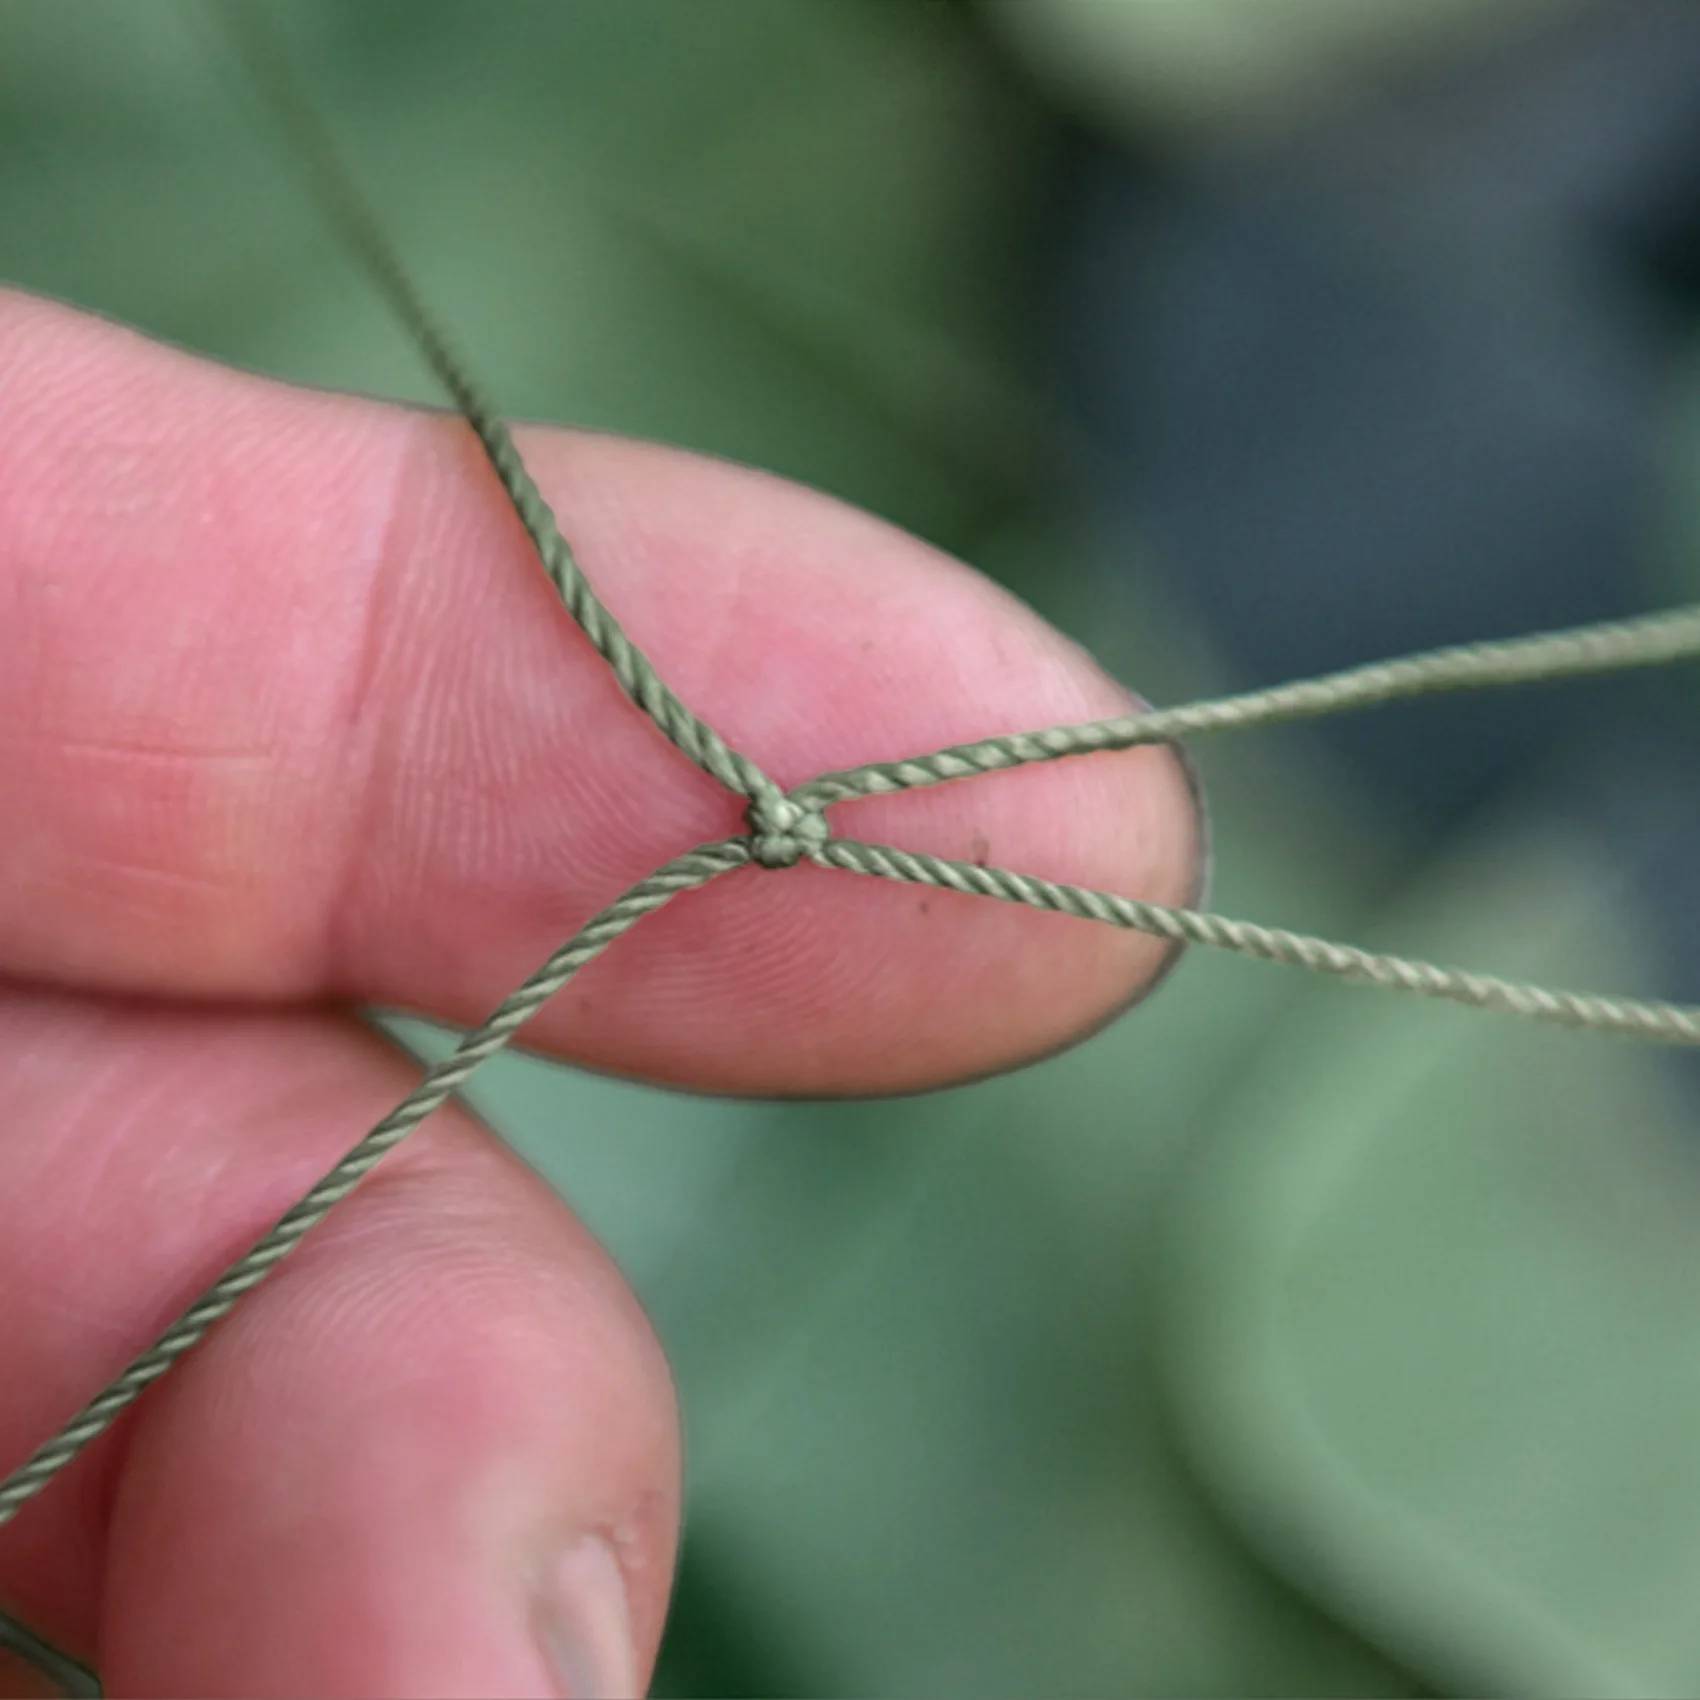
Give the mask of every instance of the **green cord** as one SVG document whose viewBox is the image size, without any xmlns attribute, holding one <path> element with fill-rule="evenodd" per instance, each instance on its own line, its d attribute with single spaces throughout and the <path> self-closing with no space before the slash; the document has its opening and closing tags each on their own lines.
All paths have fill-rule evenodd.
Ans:
<svg viewBox="0 0 1700 1700">
<path fill-rule="evenodd" d="M 585 965 L 649 913 L 740 866 L 786 869 L 805 859 L 825 868 L 993 898 L 1480 1008 L 1500 1009 L 1549 1023 L 1682 1045 L 1700 1044 L 1700 1008 L 1545 989 L 1362 950 L 1200 911 L 1174 908 L 835 836 L 823 812 L 832 805 L 1041 762 L 1334 713 L 1421 694 L 1560 679 L 1700 658 L 1700 607 L 1508 642 L 1471 645 L 1361 667 L 1314 680 L 1139 715 L 990 738 L 912 758 L 824 774 L 785 793 L 748 757 L 733 749 L 675 696 L 595 595 L 503 423 L 442 335 L 287 69 L 283 52 L 257 9 L 218 7 L 216 16 L 235 38 L 251 76 L 300 156 L 324 209 L 363 260 L 474 433 L 569 614 L 603 657 L 630 700 L 691 760 L 748 803 L 746 836 L 689 851 L 634 886 L 571 938 L 293 1207 L 153 1344 L 0 1485 L 2 1526 L 292 1251 L 387 1153 L 455 1092 Z M 0 1643 L 30 1659 L 70 1694 L 99 1693 L 95 1676 L 0 1611 Z"/>
<path fill-rule="evenodd" d="M 11 1614 L 0 1610 L 0 1648 L 29 1663 L 74 1700 L 101 1696 L 102 1690 L 99 1679 L 94 1671 L 52 1645 Z"/>
</svg>

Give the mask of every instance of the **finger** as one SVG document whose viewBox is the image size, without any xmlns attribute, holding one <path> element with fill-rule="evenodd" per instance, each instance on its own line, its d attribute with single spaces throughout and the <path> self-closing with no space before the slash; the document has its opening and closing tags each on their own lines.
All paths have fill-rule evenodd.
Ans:
<svg viewBox="0 0 1700 1700">
<path fill-rule="evenodd" d="M 742 828 L 738 806 L 674 752 L 630 704 L 561 608 L 460 422 L 267 383 L 199 362 L 63 308 L 12 295 L 0 303 L 0 748 L 0 966 L 18 974 L 152 993 L 279 998 L 340 994 L 476 1019 L 594 910 L 672 854 Z M 1005 731 L 1126 711 L 1130 698 L 1077 649 L 984 579 L 862 513 L 771 477 L 652 446 L 539 429 L 520 442 L 601 594 L 684 699 L 781 781 Z M 1164 960 L 1154 940 L 960 897 L 803 868 L 742 871 L 648 923 L 540 1021 L 535 1040 L 602 1067 L 750 1092 L 895 1089 L 972 1075 L 1056 1047 L 1137 994 Z M 838 831 L 1161 901 L 1187 900 L 1199 852 L 1193 800 L 1173 755 L 1145 748 L 842 807 Z"/>
<path fill-rule="evenodd" d="M 669 1376 L 637 1306 L 605 1258 L 545 1187 L 459 1112 L 445 1112 L 396 1155 L 69 1474 L 0 1534 L 0 1589 L 39 1629 L 98 1662 L 114 1692 L 356 1694 L 627 1692 L 647 1673 L 665 1608 L 677 1516 L 678 1446 Z M 0 1360 L 8 1369 L 0 1409 L 0 1467 L 10 1468 L 205 1286 L 411 1078 L 409 1064 L 352 1023 L 324 1015 L 191 1015 L 12 991 L 0 1001 L 0 1291 Z"/>
</svg>

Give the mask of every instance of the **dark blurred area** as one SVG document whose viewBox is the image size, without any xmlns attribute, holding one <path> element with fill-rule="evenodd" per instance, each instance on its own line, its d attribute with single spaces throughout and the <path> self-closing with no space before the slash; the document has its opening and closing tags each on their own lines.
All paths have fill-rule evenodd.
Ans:
<svg viewBox="0 0 1700 1700">
<path fill-rule="evenodd" d="M 1104 460 L 1093 487 L 1111 529 L 1150 541 L 1151 558 L 1247 679 L 1270 680 L 1328 671 L 1372 656 L 1628 616 L 1667 599 L 1657 551 L 1700 274 L 1700 14 L 1680 0 L 1644 0 L 1628 7 L 1574 6 L 1456 60 L 1413 67 L 1337 113 L 1179 150 L 1154 133 L 1125 140 L 1099 127 L 1077 150 L 1064 277 L 1063 371 Z M 1654 677 L 1391 708 L 1310 731 L 1351 768 L 1354 783 L 1425 849 L 1533 769 L 1564 767 L 1574 810 L 1601 831 L 1657 920 L 1676 919 L 1666 982 L 1684 998 L 1700 993 L 1700 793 L 1684 780 L 1700 763 L 1693 686 Z"/>
<path fill-rule="evenodd" d="M 418 280 L 505 411 L 655 437 L 768 467 L 880 512 L 999 577 L 1154 701 L 1174 702 L 1444 644 L 1627 615 L 1700 595 L 1700 10 L 1686 0 L 585 0 L 480 7 L 467 0 L 282 0 L 267 10 Z M 871 1104 L 742 1104 L 645 1090 L 520 1057 L 498 1064 L 472 1097 L 614 1250 L 669 1348 L 686 1417 L 691 1506 L 659 1694 L 1674 1694 L 1700 1685 L 1700 1073 L 1654 1051 L 1200 957 L 1135 1016 L 1033 1070 L 920 1100 Z M 1428 702 L 1199 747 L 1218 850 L 1214 903 L 1228 913 L 1523 979 L 1700 998 L 1700 687 L 1670 674 Z M 318 218 L 231 62 L 213 7 L 0 0 L 0 274 L 227 360 L 299 381 L 439 402 L 408 345 Z"/>
</svg>

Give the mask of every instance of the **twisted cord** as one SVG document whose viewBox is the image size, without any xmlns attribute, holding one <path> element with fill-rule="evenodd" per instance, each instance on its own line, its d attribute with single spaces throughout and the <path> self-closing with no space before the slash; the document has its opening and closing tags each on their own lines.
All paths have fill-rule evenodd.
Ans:
<svg viewBox="0 0 1700 1700">
<path fill-rule="evenodd" d="M 377 218 L 296 83 L 285 72 L 281 49 L 259 7 L 225 7 L 221 11 L 251 74 L 300 157 L 321 206 L 360 258 L 476 437 L 568 613 L 609 666 L 621 689 L 684 755 L 734 793 L 750 797 L 779 797 L 779 789 L 749 757 L 735 750 L 682 703 L 596 595 L 559 528 L 557 519 L 526 467 L 506 425 L 486 399 L 413 284 Z"/>
<path fill-rule="evenodd" d="M 1056 883 L 1031 876 L 838 837 L 806 852 L 816 864 L 889 880 L 924 884 L 1138 930 L 1172 942 L 1200 944 L 1378 986 L 1481 1008 L 1504 1010 L 1551 1024 L 1683 1045 L 1700 1045 L 1700 1006 L 1615 998 L 1550 989 L 1447 968 L 1193 910 L 1170 907 Z"/>
<path fill-rule="evenodd" d="M 99 1700 L 102 1690 L 99 1678 L 94 1671 L 40 1636 L 19 1618 L 0 1609 L 0 1648 L 31 1664 L 71 1700 Z"/>
<path fill-rule="evenodd" d="M 1192 910 L 1173 908 L 884 846 L 833 838 L 823 811 L 833 804 L 1047 760 L 1333 713 L 1433 692 L 1550 680 L 1700 656 L 1700 607 L 1513 641 L 1468 645 L 1347 670 L 1317 679 L 1156 712 L 989 739 L 902 761 L 825 774 L 787 794 L 681 704 L 594 594 L 509 434 L 447 342 L 300 92 L 258 11 L 222 8 L 253 78 L 302 155 L 326 210 L 364 261 L 474 432 L 566 609 L 607 663 L 626 694 L 687 757 L 749 803 L 749 835 L 688 852 L 639 883 L 580 930 L 345 1156 L 149 1348 L 0 1486 L 0 1526 L 5 1524 L 123 1410 L 269 1274 L 381 1160 L 511 1038 L 576 972 L 640 920 L 677 895 L 751 862 L 774 870 L 806 859 L 823 867 L 1012 902 L 1480 1008 L 1502 1009 L 1541 1021 L 1686 1045 L 1700 1044 L 1700 1008 L 1564 992 L 1453 970 Z M 71 1686 L 94 1676 L 0 1611 L 0 1637 Z"/>
<path fill-rule="evenodd" d="M 1042 761 L 1347 712 L 1421 695 L 1549 681 L 1700 659 L 1700 604 L 1696 604 L 1628 620 L 1540 634 L 1514 640 L 1467 644 L 1355 667 L 1321 677 L 1157 711 L 1004 736 L 945 748 L 927 755 L 821 775 L 788 794 L 803 807 L 820 808 L 861 797 L 898 792 Z"/>
<path fill-rule="evenodd" d="M 693 849 L 637 884 L 589 922 L 448 1056 L 428 1070 L 416 1088 L 338 1161 L 333 1168 L 149 1347 L 0 1486 L 0 1526 L 5 1524 L 150 1384 L 157 1380 L 248 1292 L 259 1285 L 370 1171 L 489 1059 L 506 1047 L 519 1029 L 586 964 L 643 918 L 676 897 L 752 860 L 748 840 L 737 839 Z"/>
</svg>

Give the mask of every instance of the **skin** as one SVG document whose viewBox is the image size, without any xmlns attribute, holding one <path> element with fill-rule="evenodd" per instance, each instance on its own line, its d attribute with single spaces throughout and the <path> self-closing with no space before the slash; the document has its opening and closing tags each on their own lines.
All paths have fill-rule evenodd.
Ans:
<svg viewBox="0 0 1700 1700">
<path fill-rule="evenodd" d="M 213 366 L 49 302 L 0 297 L 0 1036 L 0 1470 L 14 1467 L 408 1089 L 415 1071 L 350 1012 L 377 1003 L 473 1023 L 591 913 L 678 850 L 741 830 L 739 808 L 645 724 L 561 609 L 463 428 L 453 419 L 287 387 Z M 427 1122 L 279 1272 L 0 1535 L 0 1599 L 103 1673 L 114 1694 L 547 1694 L 565 1679 L 547 1657 L 564 1545 L 593 1530 L 618 1558 L 640 1679 L 649 1671 L 665 1613 L 680 1507 L 679 1430 L 667 1367 L 634 1297 L 565 1206 L 463 1110 Z M 649 445 L 557 430 L 523 430 L 520 445 L 604 599 L 685 700 L 782 783 L 995 732 L 1124 712 L 1131 699 L 1078 649 L 985 579 L 877 520 L 776 478 Z M 739 871 L 642 923 L 537 1018 L 527 1043 L 563 1059 L 681 1087 L 746 1094 L 880 1093 L 937 1087 L 1043 1055 L 1102 1024 L 1156 976 L 1164 951 L 1136 934 L 808 868 Z M 1015 772 L 835 811 L 840 831 L 1173 903 L 1192 895 L 1200 837 L 1187 782 L 1171 755 L 1153 748 Z"/>
</svg>

